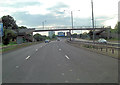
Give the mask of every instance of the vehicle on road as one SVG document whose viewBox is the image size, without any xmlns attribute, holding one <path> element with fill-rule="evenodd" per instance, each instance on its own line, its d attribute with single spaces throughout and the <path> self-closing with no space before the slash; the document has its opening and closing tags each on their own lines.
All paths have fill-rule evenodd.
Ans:
<svg viewBox="0 0 120 85">
<path fill-rule="evenodd" d="M 106 45 L 107 42 L 108 41 L 103 38 L 100 38 L 98 41 L 98 43 L 105 43 Z"/>
<path fill-rule="evenodd" d="M 49 43 L 51 41 L 49 40 L 45 40 L 45 43 Z"/>
<path fill-rule="evenodd" d="M 58 41 L 60 41 L 59 37 L 57 40 Z"/>
</svg>

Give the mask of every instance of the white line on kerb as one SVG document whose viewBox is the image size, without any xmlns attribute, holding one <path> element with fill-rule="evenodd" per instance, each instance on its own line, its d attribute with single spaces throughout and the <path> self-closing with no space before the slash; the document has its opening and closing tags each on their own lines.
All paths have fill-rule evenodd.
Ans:
<svg viewBox="0 0 120 85">
<path fill-rule="evenodd" d="M 26 60 L 30 58 L 30 56 L 29 56 L 25 58 L 27 59 Z"/>
<path fill-rule="evenodd" d="M 65 56 L 67 59 L 71 59 L 66 55 Z"/>
</svg>

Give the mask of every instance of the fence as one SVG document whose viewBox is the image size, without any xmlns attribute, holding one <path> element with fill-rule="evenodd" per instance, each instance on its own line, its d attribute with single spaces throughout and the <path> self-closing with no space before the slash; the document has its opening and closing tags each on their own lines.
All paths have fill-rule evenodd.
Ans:
<svg viewBox="0 0 120 85">
<path fill-rule="evenodd" d="M 120 58 L 120 54 L 119 56 L 120 51 L 120 47 L 115 46 L 111 46 L 107 44 L 96 44 L 88 43 L 80 42 L 76 41 L 78 42 L 74 41 L 66 41 L 69 43 L 74 44 L 74 45 L 83 47 L 94 50 L 95 51 L 103 52 L 109 54 L 110 56 L 110 54 L 115 57 Z"/>
</svg>

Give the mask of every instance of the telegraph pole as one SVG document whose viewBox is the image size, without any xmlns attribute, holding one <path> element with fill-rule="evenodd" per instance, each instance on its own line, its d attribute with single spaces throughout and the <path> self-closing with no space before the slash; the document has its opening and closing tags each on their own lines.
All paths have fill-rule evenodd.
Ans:
<svg viewBox="0 0 120 85">
<path fill-rule="evenodd" d="M 72 29 L 73 29 L 73 12 L 71 10 L 71 17 Z M 72 31 L 73 34 L 73 30 Z"/>
<path fill-rule="evenodd" d="M 94 18 L 93 5 L 93 0 L 91 0 L 92 12 L 92 20 L 93 32 L 93 43 L 95 43 L 95 34 L 94 31 L 95 33 L 94 22 Z"/>
<path fill-rule="evenodd" d="M 73 12 L 71 10 L 71 18 L 72 30 L 73 28 Z M 71 29 L 70 31 L 70 42 L 71 40 Z M 73 34 L 73 29 L 72 32 Z"/>
<path fill-rule="evenodd" d="M 42 22 L 43 26 L 43 30 L 44 28 L 44 22 Z"/>
<path fill-rule="evenodd" d="M 44 27 L 46 20 L 42 22 L 43 28 L 44 30 Z"/>
</svg>

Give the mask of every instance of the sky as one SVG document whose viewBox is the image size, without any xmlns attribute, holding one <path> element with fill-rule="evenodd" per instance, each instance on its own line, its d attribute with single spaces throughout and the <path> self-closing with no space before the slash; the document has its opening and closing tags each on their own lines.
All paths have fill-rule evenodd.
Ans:
<svg viewBox="0 0 120 85">
<path fill-rule="evenodd" d="M 31 28 L 38 28 L 42 27 L 42 22 L 46 23 L 45 24 L 45 26 L 71 26 L 71 10 L 73 13 L 73 22 L 74 26 L 92 26 L 91 15 L 92 17 L 91 0 L 1 0 L 0 3 L 0 17 L 4 16 L 5 15 L 10 15 L 15 19 L 18 26 L 25 26 Z M 94 13 L 95 25 L 98 26 L 111 26 L 113 29 L 118 20 L 118 3 L 120 0 L 93 0 L 94 9 Z"/>
</svg>

